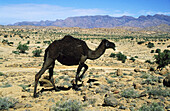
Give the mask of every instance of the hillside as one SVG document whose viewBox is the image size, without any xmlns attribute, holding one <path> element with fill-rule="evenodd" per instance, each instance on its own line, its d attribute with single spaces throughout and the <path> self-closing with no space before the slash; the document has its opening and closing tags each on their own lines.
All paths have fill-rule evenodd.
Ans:
<svg viewBox="0 0 170 111">
<path fill-rule="evenodd" d="M 85 16 L 73 17 L 69 17 L 63 20 L 56 19 L 58 20 L 54 21 L 48 21 L 50 20 L 42 21 L 33 21 L 35 22 L 29 21 L 19 22 L 12 24 L 15 26 L 27 25 L 42 26 L 50 26 L 67 27 L 72 27 L 89 28 L 111 28 L 121 26 L 138 27 L 142 27 L 140 28 L 155 26 L 159 25 L 164 24 L 170 25 L 170 16 L 157 14 L 152 16 L 150 15 L 144 16 L 140 16 L 137 18 L 131 17 L 131 16 L 113 17 L 107 15 L 103 16 L 99 15 L 95 16 Z"/>
</svg>

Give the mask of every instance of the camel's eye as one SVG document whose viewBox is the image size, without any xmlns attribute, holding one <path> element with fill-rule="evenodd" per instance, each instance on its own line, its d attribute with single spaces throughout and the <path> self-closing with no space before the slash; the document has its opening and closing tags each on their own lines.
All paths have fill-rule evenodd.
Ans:
<svg viewBox="0 0 170 111">
<path fill-rule="evenodd" d="M 106 47 L 109 47 L 109 43 L 107 41 L 106 43 Z"/>
</svg>

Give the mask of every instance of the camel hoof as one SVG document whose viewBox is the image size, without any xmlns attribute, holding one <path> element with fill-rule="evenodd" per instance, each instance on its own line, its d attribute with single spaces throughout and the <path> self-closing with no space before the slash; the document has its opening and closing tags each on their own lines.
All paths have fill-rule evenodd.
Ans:
<svg viewBox="0 0 170 111">
<path fill-rule="evenodd" d="M 39 95 L 35 94 L 32 96 L 35 98 L 39 97 Z"/>
</svg>

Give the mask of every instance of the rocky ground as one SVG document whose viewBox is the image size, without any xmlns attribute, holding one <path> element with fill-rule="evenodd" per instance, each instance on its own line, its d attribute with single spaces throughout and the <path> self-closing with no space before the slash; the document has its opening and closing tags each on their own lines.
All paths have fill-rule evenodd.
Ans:
<svg viewBox="0 0 170 111">
<path fill-rule="evenodd" d="M 82 82 L 78 82 L 81 89 L 80 91 L 76 91 L 72 89 L 72 85 L 71 81 L 74 80 L 77 66 L 64 66 L 57 62 L 56 63 L 54 71 L 54 80 L 56 84 L 60 91 L 56 92 L 53 88 L 51 84 L 48 79 L 48 71 L 42 76 L 38 85 L 39 98 L 33 98 L 34 80 L 35 74 L 40 70 L 43 63 L 43 55 L 45 48 L 49 45 L 44 45 L 38 44 L 38 46 L 44 50 L 40 57 L 33 57 L 32 51 L 35 49 L 37 44 L 29 44 L 29 49 L 27 53 L 21 54 L 15 54 L 11 51 L 15 51 L 17 46 L 16 45 L 10 46 L 9 45 L 0 43 L 0 98 L 10 97 L 8 99 L 14 98 L 13 102 L 16 104 L 8 110 L 27 111 L 35 111 L 37 110 L 42 111 L 58 109 L 66 108 L 72 105 L 75 108 L 84 110 L 89 111 L 111 111 L 109 110 L 118 111 L 124 110 L 127 111 L 135 111 L 144 108 L 148 109 L 151 105 L 164 110 L 170 110 L 170 88 L 163 86 L 163 80 L 170 72 L 170 66 L 166 66 L 162 71 L 156 70 L 157 64 L 153 64 L 145 63 L 146 60 L 154 61 L 153 56 L 157 53 L 150 53 L 151 50 L 155 50 L 158 48 L 162 50 L 167 49 L 168 44 L 170 44 L 169 40 L 165 41 L 164 44 L 157 44 L 159 43 L 154 41 L 155 47 L 151 48 L 147 48 L 146 44 L 139 45 L 134 41 L 120 40 L 122 41 L 114 41 L 117 47 L 116 52 L 110 49 L 106 51 L 104 55 L 96 60 L 87 60 L 86 63 L 89 67 Z M 109 57 L 111 53 L 117 53 L 121 52 L 127 56 L 128 58 L 124 64 L 116 58 Z M 101 41 L 99 40 L 87 40 L 88 45 L 91 49 L 95 49 Z M 129 60 L 130 58 L 136 56 L 135 61 Z M 154 70 L 149 70 L 152 68 Z"/>
</svg>

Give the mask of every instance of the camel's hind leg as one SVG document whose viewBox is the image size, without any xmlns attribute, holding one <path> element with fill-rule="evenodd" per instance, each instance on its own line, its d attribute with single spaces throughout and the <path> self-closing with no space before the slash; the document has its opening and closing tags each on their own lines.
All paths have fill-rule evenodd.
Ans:
<svg viewBox="0 0 170 111">
<path fill-rule="evenodd" d="M 88 68 L 89 67 L 85 64 L 83 64 L 84 70 L 82 74 L 80 75 L 79 80 L 80 81 L 82 81 L 82 79 L 84 75 Z"/>
<path fill-rule="evenodd" d="M 55 90 L 55 91 L 59 91 L 58 87 L 57 89 L 54 82 L 53 74 L 53 71 L 55 63 L 55 61 L 54 61 L 49 69 L 49 79 L 51 82 Z"/>
<path fill-rule="evenodd" d="M 54 61 L 53 59 L 49 58 L 47 58 L 43 65 L 43 66 L 39 72 L 35 75 L 35 80 L 34 93 L 34 97 L 38 96 L 36 94 L 37 85 L 39 80 L 41 76 L 48 68 Z"/>
</svg>

